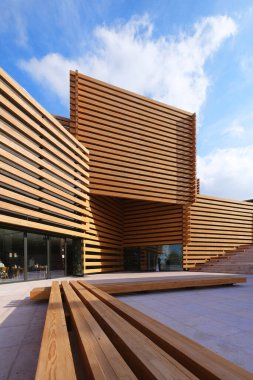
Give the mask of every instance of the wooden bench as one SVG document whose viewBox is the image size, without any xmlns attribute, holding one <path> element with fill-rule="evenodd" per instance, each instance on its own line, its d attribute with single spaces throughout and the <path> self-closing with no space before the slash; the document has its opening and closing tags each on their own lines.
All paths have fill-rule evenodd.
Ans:
<svg viewBox="0 0 253 380">
<path fill-rule="evenodd" d="M 201 379 L 225 379 L 230 380 L 253 379 L 253 375 L 245 370 L 190 339 L 141 312 L 117 299 L 94 286 L 79 280 L 80 285 L 91 292 L 135 327 L 156 344 L 169 354 L 191 372 Z"/>
<path fill-rule="evenodd" d="M 217 286 L 226 285 L 232 285 L 238 283 L 243 283 L 247 281 L 245 276 L 234 275 L 228 274 L 230 275 L 196 275 L 186 278 L 178 276 L 173 278 L 146 280 L 136 281 L 128 282 L 130 281 L 96 284 L 96 287 L 110 294 L 117 294 L 152 291 L 157 291 L 195 287 Z M 41 300 L 45 300 L 49 299 L 50 291 L 50 287 L 42 287 L 38 288 L 34 288 L 30 293 L 30 299 L 36 301 Z"/>
<path fill-rule="evenodd" d="M 37 301 L 48 300 L 50 296 L 51 288 L 50 286 L 46 287 L 41 287 L 35 288 L 30 291 L 30 300 Z"/>
<path fill-rule="evenodd" d="M 139 292 L 152 291 L 158 291 L 176 289 L 195 287 L 207 287 L 211 286 L 232 285 L 236 283 L 243 283 L 247 281 L 246 277 L 238 276 L 234 275 L 210 275 L 204 276 L 194 276 L 194 278 L 168 278 L 163 280 L 141 281 L 115 283 L 111 283 L 97 284 L 96 287 L 110 294 L 119 294 Z"/>
<path fill-rule="evenodd" d="M 84 366 L 85 371 L 91 379 L 110 379 L 114 380 L 122 378 L 129 379 L 137 379 L 133 373 L 122 358 L 109 339 L 83 303 L 69 284 L 70 283 L 64 281 L 62 284 L 64 295 L 69 308 L 74 328 L 78 338 L 79 346 Z"/>
<path fill-rule="evenodd" d="M 58 282 L 53 282 L 49 302 L 36 376 L 36 380 L 63 379 L 106 379 L 111 380 L 122 379 L 176 379 L 180 380 L 189 379 L 202 379 L 206 380 L 219 379 L 235 380 L 252 379 L 252 374 L 237 366 L 157 321 L 118 300 L 95 286 L 82 281 L 63 281 L 62 286 L 62 296 Z M 75 345 L 70 346 L 64 311 L 67 307 L 74 333 L 77 339 L 77 353 Z M 77 371 L 77 354 L 82 368 Z"/>
<path fill-rule="evenodd" d="M 70 282 L 72 287 L 94 317 L 128 365 L 139 379 L 151 380 L 152 379 L 197 379 L 196 377 L 154 343 L 137 329 L 88 290 L 87 290 L 80 284 L 76 282 Z"/>
<path fill-rule="evenodd" d="M 38 363 L 35 380 L 67 379 L 76 380 L 76 374 L 70 344 L 66 323 L 62 301 L 59 284 L 54 280 L 52 284 L 48 306 L 42 340 Z"/>
</svg>

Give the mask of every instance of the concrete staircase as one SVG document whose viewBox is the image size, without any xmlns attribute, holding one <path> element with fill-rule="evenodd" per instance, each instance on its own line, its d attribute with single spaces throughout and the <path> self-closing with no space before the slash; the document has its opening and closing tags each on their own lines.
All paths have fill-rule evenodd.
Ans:
<svg viewBox="0 0 253 380">
<path fill-rule="evenodd" d="M 246 246 L 241 246 L 236 249 L 227 252 L 223 255 L 218 257 L 214 257 L 210 259 L 205 263 L 200 264 L 196 264 L 196 265 L 193 271 L 209 272 L 218 273 L 223 273 L 246 274 L 253 274 L 253 245 L 248 245 Z"/>
</svg>

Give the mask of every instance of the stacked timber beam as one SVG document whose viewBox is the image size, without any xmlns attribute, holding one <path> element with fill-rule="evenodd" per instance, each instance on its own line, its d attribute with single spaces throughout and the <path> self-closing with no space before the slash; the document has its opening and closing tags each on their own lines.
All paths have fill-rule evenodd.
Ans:
<svg viewBox="0 0 253 380">
<path fill-rule="evenodd" d="M 90 193 L 89 218 L 90 228 L 84 244 L 85 260 L 85 273 L 93 273 L 122 270 L 122 254 L 123 246 L 157 244 L 182 244 L 182 206 L 194 201 L 196 194 L 196 135 L 196 119 L 194 114 L 168 106 L 164 104 L 99 81 L 76 72 L 70 72 L 70 132 L 90 150 Z M 152 211 L 157 227 L 151 224 Z"/>
<path fill-rule="evenodd" d="M 231 250 L 242 245 L 253 244 L 253 207 L 252 203 L 244 201 L 238 201 L 202 195 L 198 195 L 195 203 L 191 205 L 188 211 L 189 218 L 188 221 L 188 235 L 190 239 L 184 247 L 184 268 L 194 268 L 197 263 L 204 263 L 211 258 L 226 254 L 226 251 Z"/>
<path fill-rule="evenodd" d="M 84 268 L 85 274 L 104 272 L 117 271 L 123 270 L 123 248 L 122 244 L 123 234 L 123 207 L 121 199 L 101 196 L 91 196 L 87 210 L 87 215 L 89 223 L 89 231 L 87 231 L 84 243 Z"/>
<path fill-rule="evenodd" d="M 36 380 L 43 380 L 66 377 L 73 379 L 83 378 L 116 380 L 121 379 L 155 379 L 159 380 L 176 379 L 227 379 L 231 380 L 252 379 L 252 374 L 212 352 L 204 347 L 106 293 L 94 286 L 84 282 L 73 281 L 69 283 L 65 281 L 62 284 L 62 290 L 67 309 L 71 319 L 71 326 L 77 339 L 78 345 L 70 345 L 66 323 L 64 319 L 64 310 L 61 298 L 59 284 L 55 281 L 52 287 L 47 314 L 36 375 Z"/>
<path fill-rule="evenodd" d="M 147 246 L 167 244 L 182 244 L 182 217 L 183 211 L 181 205 L 166 204 L 161 202 L 150 202 L 131 200 L 125 199 L 123 203 L 124 207 L 124 238 L 123 243 L 124 247 L 131 246 L 140 246 L 147 245 Z"/>
<path fill-rule="evenodd" d="M 180 110 L 105 83 L 72 71 L 70 77 L 71 93 L 71 131 L 90 151 L 90 166 L 91 170 L 90 187 L 92 194 L 113 196 L 151 201 L 157 201 L 180 204 L 192 202 L 195 198 L 196 187 L 195 164 L 195 114 Z"/>
<path fill-rule="evenodd" d="M 200 271 L 216 273 L 236 273 L 249 274 L 253 274 L 253 245 L 246 246 L 240 246 L 239 248 L 229 251 L 225 251 L 224 255 L 216 257 L 212 257 L 205 263 L 200 264 L 196 264 L 194 271 Z"/>
<path fill-rule="evenodd" d="M 50 114 L 41 106 L 21 87 L 0 68 L 0 105 L 1 109 L 0 118 L 1 148 L 1 195 L 0 212 L 1 222 L 8 226 L 15 226 L 83 238 L 87 227 L 85 218 L 89 189 L 89 165 L 88 150 L 81 144 Z"/>
</svg>

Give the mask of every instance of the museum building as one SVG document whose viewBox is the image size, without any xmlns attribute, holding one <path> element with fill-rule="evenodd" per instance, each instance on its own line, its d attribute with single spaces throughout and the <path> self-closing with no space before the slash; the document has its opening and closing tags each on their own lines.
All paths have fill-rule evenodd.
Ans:
<svg viewBox="0 0 253 380">
<path fill-rule="evenodd" d="M 240 245 L 253 244 L 253 203 L 219 198 L 199 194 L 199 188 L 196 178 L 196 115 L 102 82 L 74 71 L 70 71 L 70 118 L 50 114 L 4 71 L 0 69 L 1 198 L 0 203 L 0 283 L 96 273 L 120 271 L 173 271 L 194 269 L 195 265 Z"/>
</svg>

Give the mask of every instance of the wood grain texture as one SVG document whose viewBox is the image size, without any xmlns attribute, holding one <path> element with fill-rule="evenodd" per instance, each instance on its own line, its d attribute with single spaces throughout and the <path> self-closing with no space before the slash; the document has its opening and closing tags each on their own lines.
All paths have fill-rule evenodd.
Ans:
<svg viewBox="0 0 253 380">
<path fill-rule="evenodd" d="M 181 205 L 177 205 L 165 204 L 161 202 L 150 202 L 130 200 L 123 200 L 124 213 L 123 211 L 124 219 L 124 236 L 123 243 L 124 247 L 131 246 L 157 245 L 168 244 L 182 244 L 183 240 L 183 236 L 182 219 L 183 213 Z"/>
<path fill-rule="evenodd" d="M 80 143 L 50 114 L 45 110 L 23 89 L 1 69 L 0 74 L 0 105 L 1 109 L 0 120 L 1 146 L 1 199 L 0 208 L 1 220 L 5 225 L 29 228 L 63 235 L 83 237 L 87 229 L 86 208 L 89 197 L 89 163 L 88 150 Z"/>
<path fill-rule="evenodd" d="M 85 373 L 83 373 L 83 378 L 107 380 L 128 379 L 136 379 L 136 377 L 106 335 L 87 308 L 80 299 L 68 282 L 63 281 L 62 286 L 65 297 L 70 313 L 72 321 L 78 341 L 80 351 Z"/>
<path fill-rule="evenodd" d="M 43 287 L 33 288 L 30 292 L 30 300 L 33 301 L 48 300 L 50 297 L 51 290 L 51 286 L 47 286 L 49 287 Z"/>
<path fill-rule="evenodd" d="M 79 297 L 104 331 L 117 350 L 121 355 L 128 365 L 139 379 L 165 379 L 195 379 L 197 378 L 193 375 L 179 363 L 161 349 L 137 329 L 119 315 L 86 288 L 76 282 L 69 282 Z"/>
<path fill-rule="evenodd" d="M 191 279 L 171 279 L 161 280 L 130 282 L 98 284 L 96 287 L 110 294 L 123 294 L 139 292 L 147 292 L 166 290 L 173 289 L 177 289 L 197 287 L 217 286 L 224 285 L 231 285 L 237 283 L 242 283 L 246 282 L 246 278 L 237 276 L 226 276 L 228 275 L 216 276 L 215 275 L 206 277 L 202 276 L 199 278 L 196 277 Z"/>
<path fill-rule="evenodd" d="M 244 201 L 238 201 L 202 195 L 198 195 L 195 203 L 191 205 L 185 213 L 187 219 L 184 225 L 184 268 L 193 268 L 196 263 L 203 263 L 209 258 L 219 255 L 223 255 L 225 251 L 233 249 L 238 246 L 253 243 L 253 207 L 252 203 Z"/>
<path fill-rule="evenodd" d="M 90 186 L 91 194 L 113 196 L 143 200 L 159 201 L 177 204 L 183 204 L 191 202 L 195 199 L 196 192 L 195 153 L 195 134 L 196 124 L 195 115 L 166 105 L 102 82 L 75 72 L 70 73 L 70 132 L 90 150 Z"/>
<path fill-rule="evenodd" d="M 58 120 L 60 124 L 64 126 L 68 131 L 70 127 L 70 120 L 69 118 L 58 115 L 53 115 L 55 114 L 51 115 L 57 120 Z"/>
<path fill-rule="evenodd" d="M 171 244 L 183 244 L 183 226 L 182 221 L 183 211 L 181 205 L 166 204 L 163 202 L 155 202 L 141 201 L 94 195 L 91 194 L 87 213 L 89 229 L 86 234 L 86 237 L 84 245 L 85 261 L 84 265 L 85 273 L 98 273 L 123 270 L 123 247 Z"/>
<path fill-rule="evenodd" d="M 209 350 L 203 346 L 177 332 L 176 331 L 130 306 L 92 285 L 82 282 L 78 282 L 87 289 L 128 322 L 170 355 L 192 373 L 200 379 L 208 379 L 213 380 L 222 379 L 231 380 L 252 379 L 252 374 L 240 367 Z"/>
<path fill-rule="evenodd" d="M 117 271 L 123 270 L 123 247 L 122 243 L 123 239 L 123 207 L 121 199 L 117 198 L 90 195 L 89 205 L 87 209 L 88 224 L 89 228 L 85 236 L 84 247 L 84 273 L 97 273 Z"/>
<path fill-rule="evenodd" d="M 174 278 L 169 278 L 161 280 L 157 279 L 150 281 L 145 280 L 137 281 L 131 281 L 107 283 L 102 283 L 96 284 L 96 289 L 100 289 L 109 294 L 117 294 L 132 293 L 146 291 L 150 292 L 154 291 L 175 289 L 179 289 L 191 287 L 205 287 L 210 286 L 231 285 L 237 283 L 242 283 L 246 282 L 246 278 L 241 275 L 203 275 L 200 276 L 196 274 L 190 278 L 185 278 L 179 275 Z M 30 300 L 34 301 L 41 300 L 47 300 L 49 299 L 51 287 L 39 287 L 31 290 L 30 295 Z"/>
<path fill-rule="evenodd" d="M 46 319 L 43 334 L 39 357 L 35 380 L 49 380 L 62 379 L 64 378 L 74 380 L 76 379 L 74 364 L 71 350 L 63 307 L 59 285 L 57 281 L 53 281 L 52 284 Z"/>
</svg>

